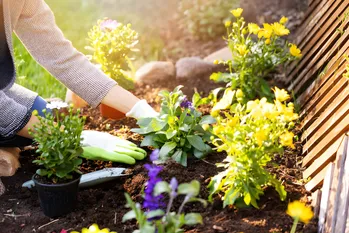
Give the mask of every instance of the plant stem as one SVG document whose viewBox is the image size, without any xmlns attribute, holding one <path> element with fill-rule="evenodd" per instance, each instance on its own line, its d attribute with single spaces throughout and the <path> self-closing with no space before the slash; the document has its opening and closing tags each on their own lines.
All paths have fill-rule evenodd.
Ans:
<svg viewBox="0 0 349 233">
<path fill-rule="evenodd" d="M 191 195 L 187 195 L 184 200 L 179 209 L 178 214 L 180 215 L 183 209 L 185 204 L 188 202 L 191 197 Z"/>
<path fill-rule="evenodd" d="M 295 233 L 296 231 L 297 226 L 299 219 L 298 217 L 294 219 L 293 225 L 291 230 L 290 233 Z"/>
<path fill-rule="evenodd" d="M 167 204 L 166 216 L 169 214 L 171 209 L 174 198 L 174 196 L 172 195 L 170 195 L 170 199 L 168 205 Z"/>
</svg>

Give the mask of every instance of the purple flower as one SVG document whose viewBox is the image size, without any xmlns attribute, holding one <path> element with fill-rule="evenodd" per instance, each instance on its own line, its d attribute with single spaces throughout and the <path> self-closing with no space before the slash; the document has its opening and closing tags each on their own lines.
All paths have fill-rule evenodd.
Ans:
<svg viewBox="0 0 349 233">
<path fill-rule="evenodd" d="M 158 175 L 162 169 L 162 167 L 151 164 L 145 164 L 144 166 L 148 171 L 149 180 L 146 184 L 144 201 L 143 203 L 143 207 L 149 211 L 160 209 L 164 207 L 164 203 L 162 201 L 162 195 L 160 195 L 154 196 L 153 194 L 155 185 L 159 182 L 162 181 L 158 176 Z"/>
<path fill-rule="evenodd" d="M 177 179 L 174 177 L 173 177 L 170 182 L 171 192 L 171 196 L 176 197 L 174 196 L 178 196 L 177 195 L 178 182 Z"/>
<path fill-rule="evenodd" d="M 150 160 L 153 162 L 159 159 L 159 151 L 161 150 L 158 149 L 157 149 L 153 150 L 153 151 L 150 155 Z"/>
<path fill-rule="evenodd" d="M 104 31 L 112 31 L 116 29 L 119 24 L 116 20 L 106 19 L 108 20 L 104 20 L 100 25 L 101 30 Z"/>
<path fill-rule="evenodd" d="M 194 108 L 192 104 L 192 102 L 190 102 L 187 98 L 186 96 L 181 103 L 180 106 L 184 108 L 193 109 L 194 109 Z"/>
</svg>

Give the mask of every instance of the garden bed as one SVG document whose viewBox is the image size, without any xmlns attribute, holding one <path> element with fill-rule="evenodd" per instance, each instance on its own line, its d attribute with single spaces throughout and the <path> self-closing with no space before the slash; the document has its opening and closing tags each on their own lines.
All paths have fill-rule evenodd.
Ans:
<svg viewBox="0 0 349 233">
<path fill-rule="evenodd" d="M 22 183 L 30 179 L 37 168 L 31 162 L 33 158 L 33 151 L 28 150 L 21 153 L 21 160 L 22 168 L 19 169 L 15 176 L 2 179 L 8 190 L 0 199 L 0 232 L 58 232 L 62 229 L 71 230 L 78 230 L 93 223 L 97 223 L 102 227 L 107 227 L 119 232 L 132 232 L 137 226 L 135 221 L 121 222 L 122 217 L 129 209 L 125 207 L 124 193 L 128 192 L 135 201 L 142 202 L 142 190 L 147 179 L 147 173 L 142 166 L 150 160 L 139 162 L 134 166 L 129 166 L 121 164 L 85 162 L 82 166 L 84 171 L 89 171 L 111 166 L 126 167 L 128 176 L 88 189 L 80 190 L 79 195 L 79 204 L 74 212 L 63 217 L 54 220 L 44 216 L 40 208 L 39 202 L 36 191 L 21 188 Z M 222 203 L 218 197 L 205 208 L 198 203 L 186 206 L 185 212 L 198 212 L 202 214 L 204 221 L 204 225 L 185 229 L 189 232 L 288 232 L 292 225 L 293 219 L 286 214 L 287 202 L 295 200 L 302 200 L 308 203 L 308 195 L 301 181 L 301 173 L 298 165 L 301 158 L 297 156 L 301 149 L 301 145 L 297 142 L 295 151 L 285 151 L 284 155 L 275 158 L 279 168 L 269 168 L 282 180 L 288 194 L 286 201 L 282 202 L 274 189 L 266 188 L 265 194 L 259 202 L 260 209 L 250 208 L 237 209 L 233 206 L 222 209 Z M 171 162 L 165 165 L 161 175 L 164 180 L 168 181 L 175 176 L 179 182 L 188 182 L 196 178 L 201 184 L 200 197 L 206 199 L 209 194 L 206 187 L 211 177 L 219 172 L 215 164 L 225 158 L 225 153 L 212 153 L 204 160 L 189 160 L 187 168 Z M 92 129 L 109 132 L 132 141 L 139 145 L 141 140 L 140 136 L 131 132 L 130 129 L 136 127 L 135 120 L 126 118 L 118 121 L 101 118 L 98 109 L 84 109 L 82 114 L 87 116 L 86 129 Z M 148 86 L 137 88 L 136 94 L 142 98 L 146 98 L 154 107 L 158 108 L 159 99 L 156 97 L 159 90 L 166 87 L 171 90 L 177 83 L 173 82 L 155 88 Z M 212 87 L 205 80 L 196 79 L 184 85 L 189 89 L 184 89 L 185 94 L 192 94 L 195 87 L 206 95 Z M 316 224 L 314 219 L 309 225 L 298 227 L 304 232 L 316 232 Z M 179 203 L 175 203 L 177 208 Z"/>
</svg>

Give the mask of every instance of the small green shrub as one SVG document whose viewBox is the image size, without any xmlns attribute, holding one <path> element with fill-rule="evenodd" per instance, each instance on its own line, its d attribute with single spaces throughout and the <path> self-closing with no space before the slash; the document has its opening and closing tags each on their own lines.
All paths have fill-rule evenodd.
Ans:
<svg viewBox="0 0 349 233">
<path fill-rule="evenodd" d="M 193 98 L 193 103 L 189 101 L 185 95 L 180 91 L 181 86 L 177 86 L 173 92 L 163 91 L 159 94 L 162 98 L 161 108 L 159 116 L 151 118 L 145 118 L 141 119 L 137 122 L 140 128 L 132 129 L 132 131 L 145 136 L 142 142 L 141 146 L 152 146 L 156 148 L 161 148 L 159 160 L 164 161 L 171 158 L 185 167 L 187 164 L 187 157 L 193 155 L 200 159 L 210 152 L 211 148 L 207 143 L 210 139 L 211 134 L 203 129 L 216 121 L 209 115 L 205 116 L 194 107 L 199 100 L 196 94 Z"/>
<path fill-rule="evenodd" d="M 85 119 L 79 116 L 80 111 L 79 109 L 75 111 L 72 106 L 69 107 L 67 113 L 59 113 L 57 109 L 68 106 L 64 103 L 60 102 L 53 102 L 46 107 L 53 110 L 52 112 L 44 110 L 45 112 L 45 117 L 38 116 L 39 120 L 38 124 L 34 125 L 30 132 L 38 146 L 37 152 L 39 155 L 38 159 L 37 159 L 32 162 L 42 167 L 35 172 L 41 176 L 46 176 L 56 183 L 58 180 L 73 179 L 73 173 L 79 173 L 78 166 L 82 163 L 82 159 L 78 157 L 83 153 L 81 142 L 81 134 L 83 130 Z M 37 116 L 37 110 L 32 113 Z"/>
<path fill-rule="evenodd" d="M 199 39 L 205 40 L 219 36 L 223 35 L 225 31 L 224 22 L 230 19 L 231 15 L 229 12 L 230 9 L 234 9 L 238 4 L 239 0 L 182 0 L 179 4 L 179 11 L 180 15 L 179 22 L 181 27 L 188 30 L 191 34 Z"/>
</svg>

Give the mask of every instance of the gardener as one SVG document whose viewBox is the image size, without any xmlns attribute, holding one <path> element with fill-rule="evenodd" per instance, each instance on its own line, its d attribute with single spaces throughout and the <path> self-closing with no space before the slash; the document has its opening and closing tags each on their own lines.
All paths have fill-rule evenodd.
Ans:
<svg viewBox="0 0 349 233">
<path fill-rule="evenodd" d="M 39 119 L 31 114 L 35 108 L 41 114 L 47 102 L 35 93 L 14 83 L 16 78 L 12 41 L 12 32 L 15 32 L 34 58 L 60 81 L 94 107 L 102 103 L 121 111 L 127 116 L 136 118 L 155 115 L 157 113 L 149 106 L 145 100 L 140 100 L 132 94 L 121 87 L 90 62 L 83 54 L 78 52 L 69 41 L 64 38 L 63 34 L 55 23 L 54 15 L 44 0 L 0 0 L 0 176 L 12 176 L 18 166 L 18 150 L 13 148 L 29 145 L 32 141 L 28 131 Z M 0 179 L 0 195 L 4 189 Z"/>
</svg>

